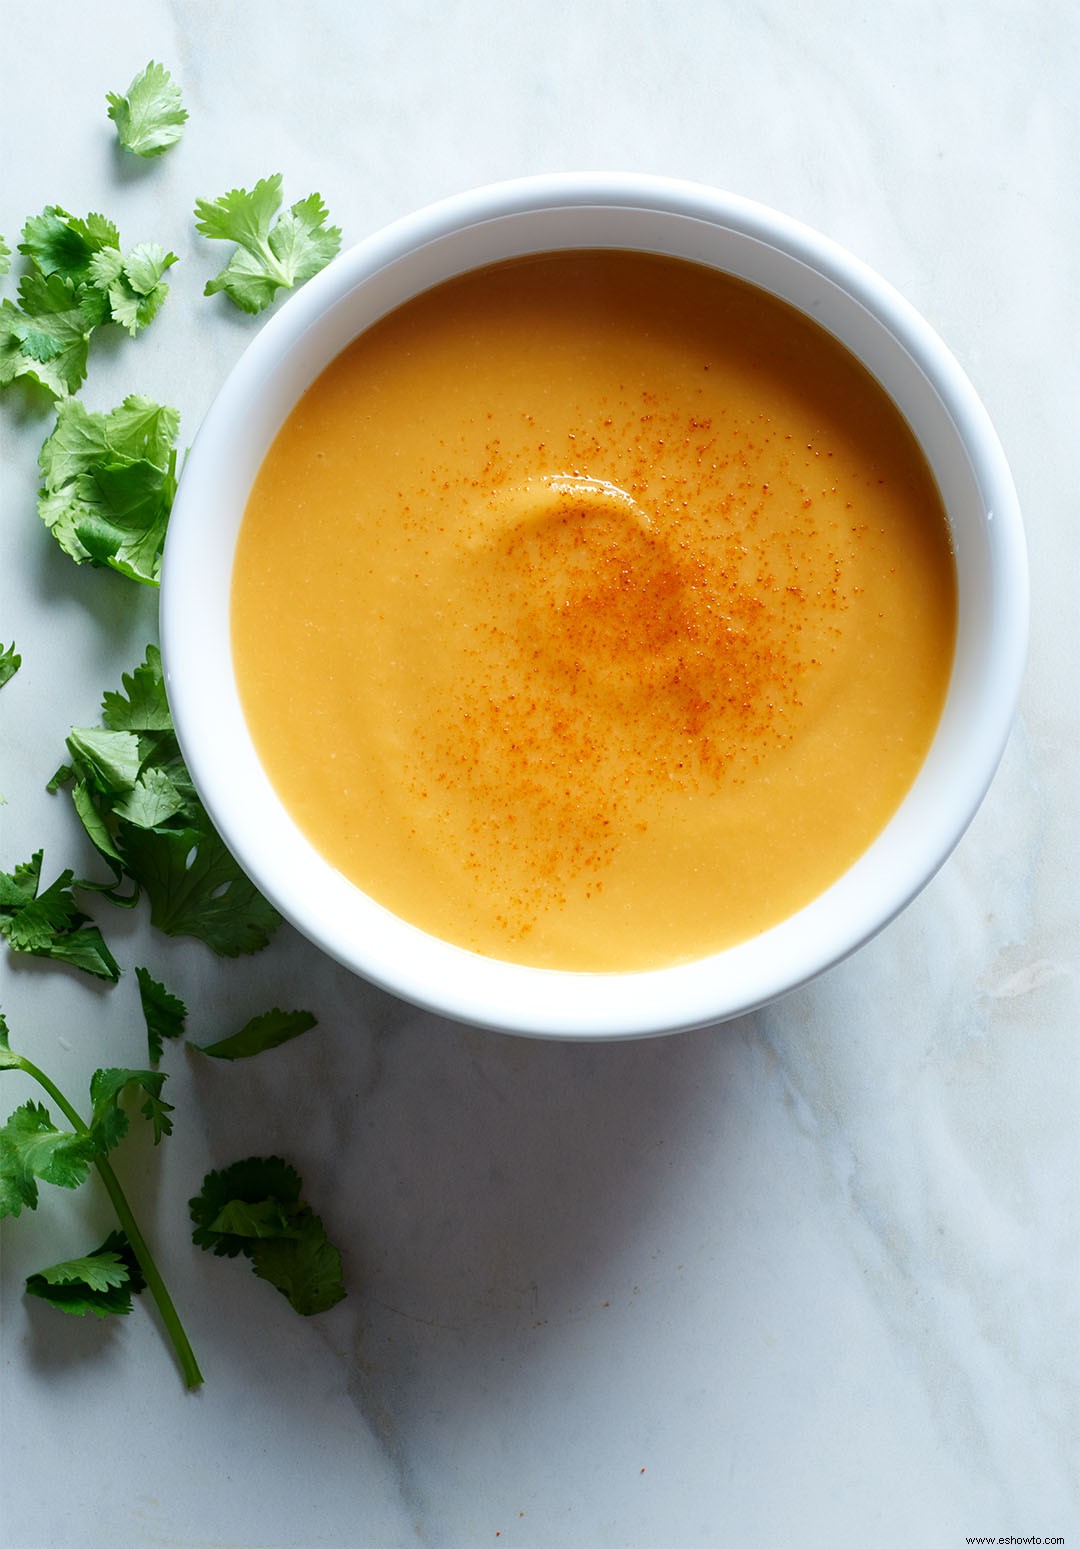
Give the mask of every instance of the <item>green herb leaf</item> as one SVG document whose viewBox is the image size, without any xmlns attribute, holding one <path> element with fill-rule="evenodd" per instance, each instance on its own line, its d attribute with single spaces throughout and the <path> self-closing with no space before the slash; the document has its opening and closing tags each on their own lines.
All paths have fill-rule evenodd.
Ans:
<svg viewBox="0 0 1080 1549">
<path fill-rule="evenodd" d="M 116 226 L 104 216 L 92 213 L 84 220 L 73 216 L 58 206 L 47 206 L 40 216 L 31 216 L 25 223 L 19 251 L 30 258 L 44 276 L 61 275 L 76 283 L 86 283 L 91 259 L 105 249 L 119 250 L 120 240 Z"/>
<path fill-rule="evenodd" d="M 0 388 L 22 377 L 39 385 L 53 397 L 63 399 L 75 392 L 85 379 L 90 335 L 94 324 L 80 304 L 80 297 L 73 283 L 59 275 L 45 276 L 39 273 L 23 276 L 19 286 L 19 306 L 7 299 L 0 303 Z"/>
<path fill-rule="evenodd" d="M 211 1224 L 211 1229 L 217 1236 L 250 1239 L 277 1238 L 301 1235 L 302 1229 L 295 1225 L 297 1218 L 305 1207 L 299 1202 L 286 1202 L 271 1197 L 254 1203 L 238 1199 L 230 1199 Z"/>
<path fill-rule="evenodd" d="M 88 780 L 80 779 L 72 785 L 72 801 L 78 815 L 91 841 L 113 869 L 113 880 L 100 889 L 112 894 L 123 873 L 123 859 L 115 847 L 107 825 L 99 813 Z M 91 884 L 80 878 L 79 887 L 86 887 Z"/>
<path fill-rule="evenodd" d="M 316 1019 L 311 1012 L 300 1010 L 286 1012 L 276 1008 L 251 1019 L 236 1033 L 214 1043 L 192 1045 L 203 1053 L 221 1059 L 234 1060 L 247 1058 L 285 1043 L 317 1025 Z"/>
<path fill-rule="evenodd" d="M 73 216 L 58 206 L 47 206 L 40 216 L 32 216 L 25 223 L 19 251 L 29 258 L 43 276 L 61 276 L 77 285 L 85 284 L 89 278 L 89 267 L 94 256 L 108 249 L 119 251 L 120 239 L 116 226 L 104 216 L 92 213 L 84 220 Z"/>
<path fill-rule="evenodd" d="M 277 1157 L 252 1157 L 204 1178 L 202 1193 L 190 1202 L 194 1242 L 221 1256 L 247 1255 L 256 1274 L 276 1287 L 301 1315 L 311 1315 L 331 1308 L 345 1296 L 340 1254 L 328 1239 L 322 1221 L 300 1197 L 301 1181 L 296 1171 Z"/>
<path fill-rule="evenodd" d="M 5 275 L 8 271 L 10 267 L 11 249 L 1 235 L 0 238 L 0 276 Z"/>
<path fill-rule="evenodd" d="M 128 1279 L 128 1272 L 119 1254 L 103 1245 L 80 1258 L 63 1261 L 38 1272 L 34 1278 L 50 1286 L 67 1285 L 79 1281 L 86 1287 L 97 1292 L 124 1284 Z"/>
<path fill-rule="evenodd" d="M 189 115 L 182 105 L 181 91 L 163 65 L 151 61 L 134 79 L 123 96 L 111 92 L 107 94 L 108 116 L 115 123 L 119 142 L 124 149 L 144 158 L 157 157 L 179 140 Z"/>
<path fill-rule="evenodd" d="M 179 429 L 179 416 L 177 411 L 137 395 L 129 395 L 121 404 L 106 414 L 91 413 L 80 403 L 64 404 L 58 411 L 56 429 L 49 439 L 42 470 L 50 488 L 57 489 L 70 482 L 80 474 L 90 472 L 100 462 L 146 461 L 160 468 L 166 465 Z"/>
<path fill-rule="evenodd" d="M 0 1129 L 0 1216 L 18 1216 L 23 1208 L 35 1209 L 38 1202 L 37 1179 L 60 1187 L 76 1188 L 84 1181 L 95 1158 L 96 1148 L 89 1136 L 58 1130 L 44 1105 L 29 1100 L 15 1110 Z"/>
<path fill-rule="evenodd" d="M 300 1315 L 310 1316 L 329 1309 L 346 1296 L 339 1250 L 330 1242 L 319 1217 L 308 1209 L 294 1220 L 295 1227 L 303 1223 L 303 1231 L 289 1237 L 260 1241 L 251 1249 L 249 1256 L 255 1273 L 276 1287 Z"/>
<path fill-rule="evenodd" d="M 80 910 L 72 891 L 73 873 L 67 869 L 43 892 L 39 892 L 43 852 L 38 850 L 29 862 L 20 864 L 11 874 L 0 872 L 0 932 L 13 950 L 66 963 L 92 975 L 115 983 L 120 975 L 119 967 L 106 945 L 99 929 Z"/>
<path fill-rule="evenodd" d="M 25 1290 L 60 1311 L 75 1315 L 93 1314 L 99 1317 L 128 1314 L 132 1307 L 132 1295 L 142 1291 L 146 1284 L 131 1246 L 123 1232 L 113 1230 L 98 1248 L 83 1256 L 56 1264 L 27 1277 Z"/>
<path fill-rule="evenodd" d="M 9 648 L 0 648 L 0 686 L 9 681 L 15 674 L 21 665 L 22 657 L 16 652 L 14 642 Z"/>
<path fill-rule="evenodd" d="M 219 1171 L 211 1171 L 204 1178 L 200 1194 L 188 1202 L 194 1227 L 193 1242 L 221 1256 L 234 1256 L 243 1250 L 242 1238 L 233 1233 L 222 1231 L 215 1225 L 225 1208 L 237 1202 L 260 1207 L 271 1201 L 278 1206 L 296 1205 L 300 1199 L 302 1181 L 298 1172 L 281 1158 L 252 1156 Z"/>
<path fill-rule="evenodd" d="M 183 1001 L 166 989 L 162 983 L 154 979 L 145 967 L 136 967 L 135 972 L 138 983 L 143 1014 L 146 1022 L 149 1056 L 152 1065 L 156 1065 L 163 1055 L 164 1039 L 179 1039 L 183 1033 L 188 1010 Z"/>
<path fill-rule="evenodd" d="M 190 935 L 200 939 L 220 955 L 230 957 L 261 951 L 280 922 L 280 916 L 239 868 L 207 818 L 204 826 L 179 829 L 165 828 L 149 830 L 128 827 L 122 845 L 125 865 L 150 898 L 151 923 L 168 935 Z"/>
<path fill-rule="evenodd" d="M 327 226 L 328 212 L 319 194 L 312 193 L 274 221 L 282 202 L 282 176 L 278 174 L 258 181 L 252 190 L 234 189 L 215 200 L 200 199 L 195 203 L 196 229 L 205 237 L 239 244 L 226 266 L 204 287 L 206 296 L 223 291 L 241 309 L 254 315 L 270 305 L 279 290 L 297 287 L 324 267 L 341 247 L 341 229 Z"/>
<path fill-rule="evenodd" d="M 167 1075 L 159 1071 L 122 1068 L 108 1068 L 96 1070 L 89 1085 L 93 1111 L 89 1132 L 100 1153 L 104 1154 L 115 1147 L 127 1132 L 129 1125 L 127 1115 L 120 1105 L 121 1098 L 130 1091 L 141 1092 L 145 1099 L 140 1110 L 153 1126 L 155 1144 L 172 1132 L 172 1123 L 168 1116 L 174 1109 L 161 1098 L 161 1090 Z"/>
<path fill-rule="evenodd" d="M 43 852 L 38 850 L 29 861 L 16 866 L 11 874 L 0 872 L 0 908 L 15 909 L 22 907 L 36 896 L 40 881 Z"/>
<path fill-rule="evenodd" d="M 67 740 L 69 748 L 85 783 L 94 791 L 109 796 L 130 792 L 138 779 L 142 761 L 139 740 L 133 733 L 99 728 L 72 728 Z"/>
<path fill-rule="evenodd" d="M 156 244 L 143 243 L 123 255 L 116 226 L 103 215 L 92 213 L 82 220 L 57 206 L 47 206 L 40 215 L 27 219 L 19 247 L 30 267 L 19 282 L 17 304 L 8 300 L 0 304 L 0 388 L 22 377 L 41 385 L 52 397 L 63 400 L 76 392 L 86 377 L 90 336 L 97 326 L 112 321 L 134 334 L 154 318 L 169 290 L 161 276 L 177 259 Z"/>
<path fill-rule="evenodd" d="M 132 394 L 118 407 L 106 413 L 88 411 L 78 399 L 69 399 L 58 407 L 56 427 L 42 447 L 38 458 L 43 481 L 38 496 L 39 514 L 60 545 L 77 562 L 110 567 L 146 585 L 158 585 L 165 534 L 177 484 L 175 440 L 180 423 L 177 411 Z"/>
<path fill-rule="evenodd" d="M 65 964 L 95 977 L 114 983 L 119 979 L 121 969 L 107 946 L 99 928 L 80 914 L 78 928 L 58 937 L 50 943 L 49 948 L 36 954 Z"/>
<path fill-rule="evenodd" d="M 46 792 L 53 793 L 70 784 L 74 778 L 74 770 L 70 764 L 62 764 L 55 772 L 46 785 Z"/>
<path fill-rule="evenodd" d="M 167 701 L 160 652 L 158 646 L 148 645 L 143 663 L 130 674 L 122 674 L 122 691 L 106 691 L 102 703 L 102 720 L 113 730 L 154 731 L 172 731 L 172 722 Z"/>
<path fill-rule="evenodd" d="M 123 678 L 123 691 L 104 694 L 102 729 L 75 728 L 68 740 L 71 769 L 59 771 L 54 781 L 71 784 L 73 801 L 89 837 L 116 873 L 112 884 L 91 884 L 119 903 L 132 903 L 135 896 L 121 897 L 112 890 L 125 875 L 150 900 L 151 922 L 167 934 L 196 936 L 221 955 L 233 956 L 262 949 L 281 918 L 243 873 L 221 840 L 197 796 L 181 756 L 169 714 L 159 651 L 151 645 L 141 666 Z"/>
<path fill-rule="evenodd" d="M 133 337 L 153 320 L 168 294 L 169 287 L 162 279 L 164 272 L 178 261 L 176 255 L 153 243 L 142 243 L 121 259 L 119 252 L 99 255 L 90 265 L 90 278 L 107 298 L 112 321 L 123 327 Z"/>
<path fill-rule="evenodd" d="M 137 779 L 130 792 L 113 806 L 116 815 L 140 829 L 152 829 L 165 824 L 173 817 L 183 812 L 187 801 L 187 795 L 179 787 L 172 775 L 166 770 L 150 766 Z"/>
</svg>

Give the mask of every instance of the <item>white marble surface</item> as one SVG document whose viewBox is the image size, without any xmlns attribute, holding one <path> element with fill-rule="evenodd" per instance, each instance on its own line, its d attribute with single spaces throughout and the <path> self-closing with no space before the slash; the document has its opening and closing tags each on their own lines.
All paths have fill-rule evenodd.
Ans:
<svg viewBox="0 0 1080 1549">
<path fill-rule="evenodd" d="M 943 333 L 985 397 L 1011 459 L 1028 523 L 1036 606 L 1023 712 L 988 801 L 954 857 L 915 905 L 868 948 L 812 986 L 744 1021 L 671 1039 L 595 1048 L 513 1040 L 440 1023 L 352 979 L 286 930 L 263 957 L 229 964 L 152 933 L 144 918 L 98 909 L 120 961 L 148 964 L 189 1002 L 191 1036 L 210 1038 L 271 1003 L 310 1005 L 321 1026 L 292 1045 L 233 1068 L 167 1050 L 176 1132 L 163 1148 L 119 1157 L 197 1347 L 206 1388 L 185 1394 L 149 1305 L 110 1326 L 64 1318 L 22 1297 L 25 1274 L 88 1244 L 108 1212 L 91 1184 L 3 1227 L 0 1539 L 6 1549 L 173 1546 L 225 1549 L 562 1549 L 953 1549 L 982 1534 L 1079 1544 L 1078 1351 L 1077 763 L 1078 83 L 1080 20 L 1067 0 L 688 3 L 275 0 L 54 0 L 47 9 L 6 0 L 0 230 L 13 245 L 25 217 L 50 203 L 112 215 L 125 241 L 160 239 L 181 255 L 168 305 L 144 338 L 97 352 L 84 398 L 103 409 L 134 389 L 178 405 L 187 439 L 257 323 L 200 294 L 224 257 L 193 234 L 192 202 L 280 169 L 292 200 L 318 187 L 350 241 L 428 199 L 501 176 L 574 167 L 621 167 L 700 178 L 779 206 L 844 242 L 895 282 Z M 0 696 L 0 868 L 44 844 L 48 873 L 86 860 L 67 801 L 44 794 L 70 724 L 85 723 L 155 630 L 155 599 L 108 575 L 73 568 L 37 522 L 35 458 L 49 425 L 9 396 L 0 403 L 0 641 L 18 640 L 25 665 Z M 243 1266 L 191 1247 L 185 1205 L 208 1167 L 274 1149 L 293 1159 L 345 1258 L 350 1295 L 330 1313 L 305 1322 Z M 3 954 L 0 999 L 17 1042 L 77 1092 L 98 1064 L 143 1063 L 146 1051 L 132 973 L 115 988 Z M 175 71 L 192 115 L 183 143 L 156 165 L 120 161 L 103 104 L 152 56 Z M 5 1076 L 3 1116 L 31 1089 Z"/>
</svg>

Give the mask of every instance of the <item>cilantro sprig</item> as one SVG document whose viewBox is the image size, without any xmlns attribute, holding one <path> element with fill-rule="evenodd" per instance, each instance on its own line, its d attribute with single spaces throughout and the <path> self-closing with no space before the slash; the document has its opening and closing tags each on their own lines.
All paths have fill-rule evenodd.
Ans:
<svg viewBox="0 0 1080 1549">
<path fill-rule="evenodd" d="M 153 1127 L 155 1144 L 171 1131 L 170 1106 L 160 1095 L 165 1075 L 149 1070 L 99 1069 L 90 1082 L 91 1119 L 87 1123 L 48 1075 L 26 1057 L 11 1048 L 6 1020 L 0 1013 L 0 1070 L 21 1070 L 41 1087 L 71 1128 L 59 1129 L 45 1104 L 31 1100 L 17 1107 L 0 1129 L 0 1216 L 18 1217 L 24 1209 L 37 1209 L 40 1181 L 73 1190 L 85 1182 L 92 1168 L 97 1172 L 114 1207 L 120 1230 L 89 1254 L 47 1268 L 28 1278 L 27 1290 L 67 1313 L 124 1313 L 130 1308 L 130 1294 L 149 1288 L 176 1353 L 187 1387 L 199 1386 L 203 1379 L 178 1313 L 109 1158 L 128 1131 L 130 1122 L 121 1100 L 142 1097 L 140 1111 Z"/>
<path fill-rule="evenodd" d="M 0 933 L 13 951 L 65 963 L 114 984 L 120 978 L 120 968 L 105 942 L 100 929 L 80 909 L 73 890 L 74 873 L 66 868 L 45 890 L 40 889 L 43 853 L 40 849 L 26 862 L 17 865 L 11 873 L 0 872 Z"/>
<path fill-rule="evenodd" d="M 205 296 L 223 292 L 242 310 L 256 315 L 272 303 L 280 289 L 291 289 L 312 277 L 336 255 L 341 245 L 341 229 L 325 225 L 330 215 L 318 192 L 308 195 L 275 220 L 282 203 L 282 175 L 276 174 L 258 181 L 251 191 L 238 187 L 213 200 L 201 198 L 195 202 L 196 228 L 205 237 L 239 244 L 226 265 L 205 287 Z"/>
<path fill-rule="evenodd" d="M 120 147 L 143 158 L 156 158 L 177 142 L 189 115 L 183 106 L 180 89 L 164 65 L 152 61 L 133 79 L 125 94 L 107 93 L 108 116 L 115 124 Z"/>
<path fill-rule="evenodd" d="M 165 535 L 177 485 L 175 441 L 180 427 L 177 410 L 133 394 L 109 412 L 91 412 L 75 397 L 59 403 L 56 426 L 38 453 L 42 482 L 38 497 L 38 513 L 62 549 L 78 563 L 108 567 L 140 583 L 156 587 L 159 583 Z"/>
<path fill-rule="evenodd" d="M 151 923 L 168 935 L 194 935 L 220 955 L 230 957 L 262 950 L 281 918 L 234 861 L 197 796 L 181 754 L 168 707 L 159 649 L 151 644 L 141 665 L 122 679 L 123 690 L 104 694 L 101 727 L 73 728 L 67 740 L 70 762 L 56 772 L 50 787 L 70 786 L 75 809 L 90 839 L 113 873 L 111 882 L 77 884 L 95 888 L 116 903 L 133 904 L 142 891 L 149 898 Z"/>
<path fill-rule="evenodd" d="M 133 336 L 153 319 L 169 291 L 162 277 L 178 256 L 151 242 L 143 242 L 123 254 L 117 227 L 102 214 L 90 213 L 84 220 L 73 216 L 58 206 L 47 206 L 40 216 L 28 218 L 18 250 L 31 260 L 35 272 L 49 279 L 59 279 L 72 286 L 83 311 L 92 326 L 109 321 L 118 322 Z"/>
<path fill-rule="evenodd" d="M 328 1238 L 321 1220 L 301 1197 L 302 1181 L 296 1170 L 279 1157 L 252 1157 L 205 1176 L 200 1194 L 190 1201 L 194 1243 L 218 1255 L 234 1257 L 242 1253 L 250 1260 L 254 1273 L 276 1287 L 299 1313 L 309 1316 L 328 1309 L 346 1296 L 339 1253 Z"/>
<path fill-rule="evenodd" d="M 163 276 L 178 257 L 155 243 L 144 242 L 124 253 L 116 225 L 99 213 L 77 218 L 59 206 L 47 206 L 41 214 L 27 219 L 19 249 L 29 264 L 18 285 L 18 303 L 5 299 L 0 305 L 0 388 L 22 377 L 36 383 L 55 399 L 63 399 L 76 392 L 85 379 L 91 335 L 101 324 L 116 323 L 134 336 L 154 319 L 169 291 Z"/>
</svg>

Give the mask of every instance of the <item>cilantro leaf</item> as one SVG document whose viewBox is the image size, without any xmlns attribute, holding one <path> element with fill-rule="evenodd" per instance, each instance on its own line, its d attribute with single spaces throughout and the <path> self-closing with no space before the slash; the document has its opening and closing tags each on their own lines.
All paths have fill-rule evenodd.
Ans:
<svg viewBox="0 0 1080 1549">
<path fill-rule="evenodd" d="M 50 1285 L 65 1285 L 80 1279 L 90 1289 L 101 1291 L 122 1284 L 128 1279 L 127 1272 L 120 1257 L 117 1253 L 100 1248 L 78 1259 L 64 1261 L 38 1272 L 38 1278 Z"/>
<path fill-rule="evenodd" d="M 63 399 L 78 389 L 86 375 L 89 341 L 93 325 L 82 308 L 74 284 L 58 275 L 29 274 L 20 281 L 18 306 L 9 300 L 0 301 L 0 388 L 22 377 L 39 385 L 55 398 Z"/>
<path fill-rule="evenodd" d="M 102 702 L 102 720 L 112 730 L 144 732 L 171 732 L 173 728 L 165 691 L 164 676 L 159 648 L 151 644 L 147 648 L 143 663 L 130 674 L 122 674 L 122 691 L 105 691 Z"/>
<path fill-rule="evenodd" d="M 145 1098 L 140 1111 L 153 1126 L 155 1144 L 172 1132 L 172 1123 L 168 1116 L 174 1109 L 161 1098 L 161 1089 L 167 1076 L 159 1071 L 122 1068 L 108 1068 L 95 1071 L 90 1084 L 90 1093 L 93 1110 L 89 1133 L 102 1154 L 114 1148 L 127 1132 L 129 1125 L 127 1114 L 120 1105 L 121 1098 L 130 1091 L 141 1092 Z"/>
<path fill-rule="evenodd" d="M 93 976 L 114 983 L 119 979 L 121 969 L 106 944 L 99 928 L 80 915 L 78 919 L 83 922 L 74 929 L 54 939 L 47 949 L 34 954 L 60 962 Z"/>
<path fill-rule="evenodd" d="M 260 950 L 281 921 L 278 914 L 239 868 L 214 828 L 195 791 L 179 749 L 169 713 L 158 647 L 149 646 L 142 666 L 123 678 L 123 691 L 105 693 L 102 712 L 105 726 L 98 729 L 74 728 L 67 741 L 71 763 L 54 776 L 54 785 L 71 784 L 73 801 L 87 833 L 115 873 L 112 885 L 92 884 L 116 902 L 130 904 L 135 898 L 116 895 L 115 886 L 126 875 L 149 898 L 152 923 L 167 934 L 196 936 L 220 955 L 233 956 Z"/>
<path fill-rule="evenodd" d="M 78 886 L 105 892 L 116 902 L 121 902 L 115 891 L 123 875 L 123 858 L 117 850 L 107 825 L 99 811 L 87 780 L 79 778 L 72 786 L 71 794 L 74 807 L 90 840 L 113 870 L 113 880 L 104 884 L 92 884 L 86 879 L 80 879 Z M 56 776 L 47 789 L 57 789 Z M 137 901 L 137 889 L 131 902 Z"/>
<path fill-rule="evenodd" d="M 220 1172 L 211 1172 L 204 1178 L 202 1193 L 190 1201 L 194 1242 L 221 1256 L 247 1255 L 256 1274 L 276 1287 L 302 1316 L 312 1315 L 332 1307 L 345 1296 L 340 1254 L 327 1237 L 322 1221 L 300 1197 L 301 1181 L 296 1171 L 277 1157 L 251 1157 Z"/>
<path fill-rule="evenodd" d="M 125 257 L 111 250 L 96 255 L 89 267 L 89 278 L 107 298 L 111 320 L 123 327 L 133 337 L 154 318 L 168 294 L 168 287 L 162 277 L 167 269 L 177 261 L 177 256 L 154 242 L 136 245 Z"/>
<path fill-rule="evenodd" d="M 143 1014 L 146 1022 L 149 1056 L 153 1066 L 161 1059 L 164 1047 L 163 1040 L 181 1038 L 188 1011 L 183 1001 L 166 989 L 163 983 L 153 979 L 146 967 L 136 967 L 135 972 L 138 984 Z"/>
<path fill-rule="evenodd" d="M 313 192 L 292 205 L 270 231 L 268 243 L 281 273 L 287 276 L 287 284 L 292 287 L 301 284 L 325 267 L 341 248 L 341 233 L 339 228 L 325 226 L 330 214 L 319 193 Z"/>
<path fill-rule="evenodd" d="M 303 1229 L 295 1224 L 304 1207 L 301 1202 L 269 1197 L 253 1203 L 242 1199 L 230 1199 L 211 1224 L 211 1231 L 220 1238 L 260 1239 L 264 1238 L 299 1237 Z"/>
<path fill-rule="evenodd" d="M 117 816 L 142 829 L 152 829 L 166 823 L 173 817 L 183 812 L 187 798 L 171 774 L 166 770 L 150 766 L 139 775 L 129 793 L 113 806 Z"/>
<path fill-rule="evenodd" d="M 294 1205 L 299 1201 L 303 1183 L 298 1172 L 281 1158 L 251 1156 L 219 1171 L 211 1171 L 204 1178 L 200 1194 L 188 1202 L 194 1227 L 193 1238 L 194 1243 L 220 1256 L 234 1256 L 243 1250 L 243 1236 L 222 1230 L 216 1224 L 226 1207 L 238 1202 L 257 1207 L 271 1201 L 278 1205 Z"/>
<path fill-rule="evenodd" d="M 282 202 L 282 176 L 278 173 L 257 182 L 251 191 L 237 187 L 215 200 L 197 199 L 195 209 L 197 231 L 210 239 L 232 241 L 238 245 L 225 267 L 205 286 L 204 295 L 224 292 L 241 309 L 254 315 L 270 305 L 280 289 L 290 289 L 306 281 L 326 265 L 341 248 L 341 229 L 325 225 L 329 214 L 318 193 L 309 194 L 274 221 Z"/>
<path fill-rule="evenodd" d="M 95 1158 L 96 1148 L 89 1136 L 58 1130 L 44 1104 L 28 1101 L 15 1110 L 0 1129 L 0 1216 L 18 1216 L 23 1208 L 35 1209 L 38 1202 L 37 1180 L 68 1188 L 76 1188 L 84 1181 Z"/>
<path fill-rule="evenodd" d="M 29 861 L 16 866 L 11 874 L 0 872 L 0 908 L 18 908 L 32 900 L 36 895 L 40 880 L 43 852 L 38 850 Z"/>
<path fill-rule="evenodd" d="M 90 412 L 78 399 L 70 398 L 58 406 L 56 426 L 42 447 L 38 459 L 43 481 L 38 496 L 39 515 L 58 543 L 77 562 L 110 567 L 143 584 L 158 586 L 165 535 L 177 484 L 175 439 L 180 425 L 177 411 L 132 394 L 110 412 Z"/>
<path fill-rule="evenodd" d="M 38 850 L 29 862 L 19 864 L 11 874 L 0 872 L 0 933 L 7 941 L 12 950 L 67 963 L 92 975 L 116 983 L 121 971 L 97 927 L 80 910 L 72 891 L 73 873 L 67 869 L 43 892 L 39 891 L 43 852 Z"/>
<path fill-rule="evenodd" d="M 1 235 L 0 237 L 0 276 L 6 274 L 10 267 L 11 249 Z"/>
<path fill-rule="evenodd" d="M 142 1291 L 146 1284 L 131 1246 L 123 1232 L 114 1229 L 100 1246 L 83 1256 L 52 1265 L 26 1278 L 26 1292 L 44 1300 L 58 1310 L 75 1315 L 82 1315 L 89 1312 L 99 1317 L 128 1314 L 132 1307 L 132 1295 Z"/>
<path fill-rule="evenodd" d="M 134 78 L 125 94 L 107 93 L 108 116 L 115 123 L 119 142 L 124 149 L 144 158 L 157 157 L 179 140 L 189 115 L 182 105 L 181 91 L 163 65 L 150 61 L 143 71 Z"/>
<path fill-rule="evenodd" d="M 262 950 L 281 918 L 238 866 L 206 816 L 199 827 L 140 829 L 129 825 L 122 845 L 125 865 L 149 897 L 152 923 L 167 935 L 195 935 L 221 956 L 233 957 Z"/>
<path fill-rule="evenodd" d="M 179 429 L 178 411 L 137 395 L 129 395 L 121 404 L 105 414 L 89 413 L 81 403 L 65 404 L 58 411 L 56 428 L 50 437 L 47 470 L 49 486 L 56 488 L 91 470 L 96 463 L 110 459 L 148 462 L 162 468 L 167 462 Z"/>
<path fill-rule="evenodd" d="M 248 1253 L 255 1274 L 266 1280 L 283 1294 L 298 1313 L 307 1317 L 327 1310 L 346 1296 L 339 1250 L 329 1241 L 322 1220 L 309 1209 L 305 1209 L 293 1219 L 293 1230 L 289 1235 L 257 1242 Z"/>
<path fill-rule="evenodd" d="M 130 792 L 137 781 L 142 761 L 138 738 L 132 733 L 99 728 L 72 728 L 68 738 L 68 746 L 85 780 L 96 791 L 108 795 Z"/>
<path fill-rule="evenodd" d="M 21 665 L 21 655 L 17 652 L 14 643 L 9 647 L 0 649 L 0 686 L 9 681 L 15 674 Z"/>
<path fill-rule="evenodd" d="M 27 218 L 18 250 L 31 260 L 43 276 L 61 275 L 76 285 L 88 283 L 91 262 L 95 256 L 107 250 L 119 251 L 120 242 L 119 233 L 114 224 L 102 215 L 91 213 L 85 220 L 73 216 L 58 206 L 46 206 L 41 215 Z"/>
<path fill-rule="evenodd" d="M 249 1020 L 238 1032 L 211 1044 L 192 1045 L 205 1054 L 230 1061 L 250 1057 L 268 1049 L 281 1045 L 317 1025 L 316 1019 L 312 1013 L 301 1010 L 286 1012 L 276 1008 Z"/>
</svg>

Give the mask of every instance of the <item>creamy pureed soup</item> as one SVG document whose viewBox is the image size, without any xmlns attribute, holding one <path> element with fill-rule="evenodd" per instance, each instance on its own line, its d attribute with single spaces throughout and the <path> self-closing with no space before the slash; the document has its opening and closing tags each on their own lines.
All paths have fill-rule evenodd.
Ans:
<svg viewBox="0 0 1080 1549">
<path fill-rule="evenodd" d="M 592 250 L 513 260 L 453 279 L 401 307 L 353 342 L 306 392 L 275 440 L 252 491 L 236 554 L 232 596 L 233 649 L 241 697 L 256 748 L 282 800 L 313 843 L 337 868 L 388 909 L 441 938 L 496 958 L 572 970 L 641 970 L 700 957 L 766 930 L 823 891 L 864 851 L 894 813 L 923 761 L 942 708 L 953 656 L 957 588 L 947 523 L 935 482 L 905 422 L 864 368 L 806 317 L 750 286 L 681 260 Z"/>
</svg>

